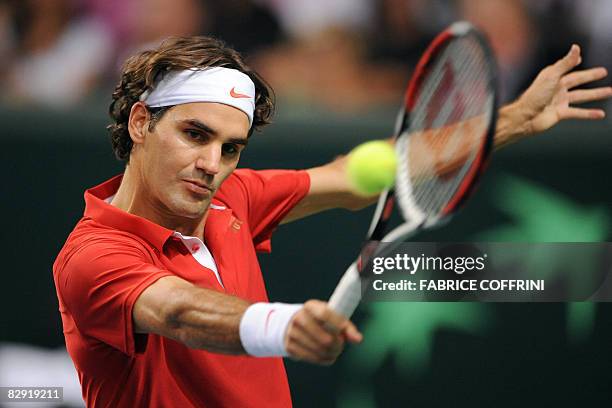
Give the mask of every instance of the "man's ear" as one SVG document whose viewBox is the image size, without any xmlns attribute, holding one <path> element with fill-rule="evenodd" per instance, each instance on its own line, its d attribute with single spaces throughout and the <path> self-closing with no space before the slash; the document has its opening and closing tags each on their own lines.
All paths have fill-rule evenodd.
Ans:
<svg viewBox="0 0 612 408">
<path fill-rule="evenodd" d="M 150 114 L 147 108 L 143 102 L 136 102 L 132 107 L 130 113 L 128 124 L 128 130 L 131 138 L 134 145 L 142 144 L 144 140 L 146 133 L 148 129 L 150 118 Z"/>
</svg>

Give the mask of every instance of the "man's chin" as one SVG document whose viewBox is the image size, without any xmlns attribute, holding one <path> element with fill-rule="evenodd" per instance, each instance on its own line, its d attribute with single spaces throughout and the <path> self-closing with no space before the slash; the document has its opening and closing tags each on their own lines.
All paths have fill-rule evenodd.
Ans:
<svg viewBox="0 0 612 408">
<path fill-rule="evenodd" d="M 204 216 L 208 209 L 210 205 L 210 201 L 207 201 L 205 204 L 199 205 L 196 207 L 192 206 L 188 207 L 184 207 L 181 212 L 181 216 L 186 217 L 184 218 L 196 219 L 201 218 Z"/>
<path fill-rule="evenodd" d="M 180 217 L 192 219 L 202 218 L 207 211 L 210 205 L 211 201 L 210 199 L 194 201 L 192 198 L 184 198 L 178 202 L 174 202 L 169 208 L 170 212 L 174 215 Z"/>
</svg>

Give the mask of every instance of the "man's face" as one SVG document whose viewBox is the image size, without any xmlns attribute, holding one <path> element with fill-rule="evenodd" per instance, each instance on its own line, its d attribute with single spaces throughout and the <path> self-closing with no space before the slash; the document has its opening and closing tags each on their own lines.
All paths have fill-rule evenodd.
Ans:
<svg viewBox="0 0 612 408">
<path fill-rule="evenodd" d="M 246 146 L 249 127 L 247 115 L 234 107 L 217 103 L 190 103 L 173 107 L 163 115 L 150 132 L 147 128 L 142 143 L 134 144 L 131 160 L 137 158 L 140 171 L 139 177 L 142 183 L 144 199 L 148 201 L 145 205 L 150 205 L 163 215 L 169 217 L 194 218 L 203 217 L 215 192 L 236 167 L 242 150 Z"/>
</svg>

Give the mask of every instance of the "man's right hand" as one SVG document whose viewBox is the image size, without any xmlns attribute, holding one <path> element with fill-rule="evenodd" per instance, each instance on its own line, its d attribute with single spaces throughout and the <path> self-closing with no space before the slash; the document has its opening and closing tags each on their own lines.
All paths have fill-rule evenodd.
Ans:
<svg viewBox="0 0 612 408">
<path fill-rule="evenodd" d="M 345 342 L 356 343 L 361 342 L 363 337 L 354 324 L 345 317 L 333 311 L 326 302 L 318 300 L 309 300 L 304 305 L 293 317 L 286 332 L 285 339 L 286 350 L 291 358 L 318 364 L 328 365 L 332 364 L 343 350 Z"/>
</svg>

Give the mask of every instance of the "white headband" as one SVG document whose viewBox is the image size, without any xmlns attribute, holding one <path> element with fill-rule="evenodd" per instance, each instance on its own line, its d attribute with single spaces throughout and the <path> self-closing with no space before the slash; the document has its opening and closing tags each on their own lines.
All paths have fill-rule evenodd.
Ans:
<svg viewBox="0 0 612 408">
<path fill-rule="evenodd" d="M 190 69 L 182 71 L 172 71 L 165 75 L 152 91 L 146 91 L 140 96 L 140 100 L 151 107 L 161 107 L 196 102 L 215 102 L 232 106 L 244 112 L 248 117 L 250 126 L 252 125 L 255 106 L 255 85 L 247 75 L 237 70 L 221 67 L 214 67 L 205 69 Z"/>
</svg>

